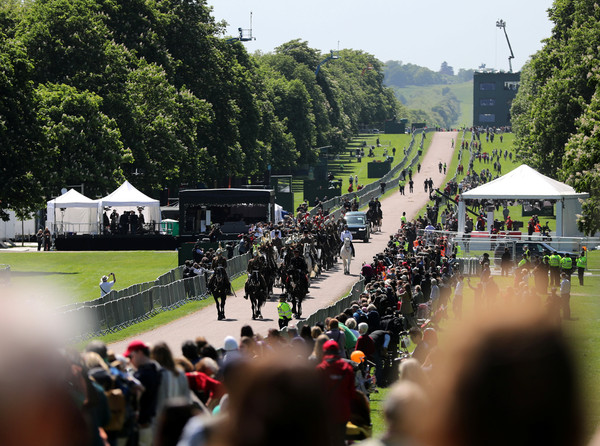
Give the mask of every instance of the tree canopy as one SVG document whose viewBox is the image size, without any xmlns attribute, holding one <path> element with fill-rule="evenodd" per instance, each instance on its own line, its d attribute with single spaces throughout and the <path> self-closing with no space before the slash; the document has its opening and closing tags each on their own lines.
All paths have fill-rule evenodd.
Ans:
<svg viewBox="0 0 600 446">
<path fill-rule="evenodd" d="M 522 70 L 520 87 L 511 109 L 513 126 L 516 136 L 515 142 L 518 155 L 522 160 L 545 174 L 567 182 L 579 192 L 590 192 L 590 198 L 583 206 L 584 213 L 578 221 L 581 229 L 587 233 L 592 234 L 600 230 L 600 152 L 598 129 L 600 122 L 599 106 L 600 72 L 600 58 L 597 50 L 600 46 L 600 9 L 594 0 L 556 0 L 549 10 L 549 16 L 554 25 L 551 37 L 545 40 L 543 48 L 535 54 Z"/>
<path fill-rule="evenodd" d="M 348 50 L 340 51 L 340 58 L 325 64 L 316 76 L 316 67 L 326 56 L 299 39 L 282 44 L 272 54 L 249 53 L 241 42 L 233 42 L 224 37 L 225 24 L 216 22 L 206 0 L 34 0 L 23 2 L 0 0 L 0 85 L 4 93 L 0 99 L 0 180 L 4 186 L 0 202 L 0 213 L 7 209 L 33 211 L 66 185 L 84 183 L 86 192 L 100 196 L 110 191 L 124 179 L 136 172 L 136 187 L 153 196 L 166 187 L 213 185 L 225 184 L 230 177 L 245 178 L 262 175 L 269 164 L 274 172 L 291 172 L 297 165 L 316 161 L 318 147 L 329 146 L 341 151 L 361 126 L 376 125 L 402 113 L 404 108 L 383 83 L 383 64 L 370 54 Z"/>
</svg>

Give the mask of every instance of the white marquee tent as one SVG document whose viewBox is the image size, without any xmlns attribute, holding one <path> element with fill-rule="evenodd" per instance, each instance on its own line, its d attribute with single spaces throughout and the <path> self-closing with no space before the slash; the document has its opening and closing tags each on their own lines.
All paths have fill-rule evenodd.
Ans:
<svg viewBox="0 0 600 446">
<path fill-rule="evenodd" d="M 72 233 L 81 234 L 98 234 L 98 202 L 85 196 L 73 189 L 71 189 L 59 197 L 47 202 L 47 227 L 51 228 L 51 231 L 56 234 Z"/>
<path fill-rule="evenodd" d="M 147 196 L 138 190 L 126 180 L 122 185 L 110 194 L 98 200 L 98 210 L 101 216 L 104 209 L 110 207 L 111 211 L 116 210 L 119 215 L 126 211 L 137 211 L 138 208 L 143 208 L 142 212 L 146 223 L 158 225 L 161 220 L 160 205 L 159 201 L 151 198 Z M 110 212 L 106 213 L 110 216 Z"/>
<path fill-rule="evenodd" d="M 465 228 L 465 200 L 481 199 L 492 200 L 551 200 L 556 202 L 555 212 L 556 216 L 556 236 L 578 236 L 582 234 L 577 230 L 576 215 L 581 213 L 581 205 L 578 199 L 589 198 L 589 193 L 577 193 L 572 187 L 541 174 L 527 165 L 522 165 L 501 177 L 461 194 L 458 212 L 459 217 L 458 228 Z M 488 225 L 492 223 L 488 221 Z"/>
</svg>

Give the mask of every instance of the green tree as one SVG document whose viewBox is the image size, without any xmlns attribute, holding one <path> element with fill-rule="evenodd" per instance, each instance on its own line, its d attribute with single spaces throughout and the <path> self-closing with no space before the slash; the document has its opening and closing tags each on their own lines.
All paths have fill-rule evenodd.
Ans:
<svg viewBox="0 0 600 446">
<path fill-rule="evenodd" d="M 577 120 L 577 132 L 571 136 L 566 146 L 561 177 L 579 191 L 585 191 L 590 193 L 590 198 L 583 203 L 583 217 L 578 220 L 579 227 L 582 232 L 593 235 L 600 230 L 600 84 L 585 111 Z"/>
<path fill-rule="evenodd" d="M 598 72 L 600 65 L 597 49 L 600 45 L 600 10 L 594 2 L 585 0 L 555 0 L 553 7 L 549 11 L 549 16 L 554 25 L 551 37 L 544 42 L 544 47 L 536 53 L 522 71 L 520 89 L 512 105 L 513 126 L 516 134 L 515 143 L 518 156 L 527 163 L 548 175 L 565 179 L 579 191 L 589 191 L 592 195 L 591 199 L 584 207 L 583 228 L 593 233 L 597 214 L 598 202 L 594 171 L 598 148 L 591 143 L 595 137 L 594 126 L 598 124 L 597 106 Z"/>
<path fill-rule="evenodd" d="M 85 183 L 87 193 L 92 196 L 103 194 L 114 187 L 118 181 L 122 179 L 121 165 L 129 155 L 123 148 L 116 122 L 101 112 L 102 98 L 90 92 L 82 92 L 71 86 L 60 84 L 41 84 L 35 91 L 38 120 L 41 131 L 41 144 L 49 154 L 46 166 L 47 174 L 45 178 L 44 187 L 48 195 L 54 194 L 67 184 Z"/>
<path fill-rule="evenodd" d="M 0 30 L 0 103 L 0 182 L 2 186 L 0 196 L 0 218 L 4 220 L 8 219 L 7 209 L 12 209 L 24 214 L 30 213 L 43 205 L 42 191 L 48 169 L 47 155 L 39 144 L 35 110 L 33 74 L 33 64 L 26 54 L 25 49 L 20 43 Z M 14 11 L 1 8 L 0 13 L 0 21 L 10 33 L 14 23 L 12 15 Z"/>
</svg>

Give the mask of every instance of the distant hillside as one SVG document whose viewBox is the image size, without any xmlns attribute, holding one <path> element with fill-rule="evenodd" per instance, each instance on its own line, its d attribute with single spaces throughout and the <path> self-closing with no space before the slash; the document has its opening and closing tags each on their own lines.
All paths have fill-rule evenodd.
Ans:
<svg viewBox="0 0 600 446">
<path fill-rule="evenodd" d="M 450 127 L 466 125 L 470 126 L 472 122 L 472 85 L 473 69 L 460 69 L 456 75 L 454 69 L 445 62 L 441 64 L 439 72 L 434 71 L 428 68 L 396 61 L 387 61 L 384 68 L 384 85 L 393 89 L 397 98 L 412 112 L 410 118 L 418 117 L 422 120 L 425 120 L 429 126 L 437 126 Z"/>
<path fill-rule="evenodd" d="M 442 125 L 447 127 L 464 126 L 472 126 L 473 104 L 473 81 L 454 84 L 398 87 L 394 86 L 390 86 L 393 90 L 397 98 L 408 108 L 412 110 L 420 110 L 425 113 L 431 121 L 427 125 Z"/>
</svg>

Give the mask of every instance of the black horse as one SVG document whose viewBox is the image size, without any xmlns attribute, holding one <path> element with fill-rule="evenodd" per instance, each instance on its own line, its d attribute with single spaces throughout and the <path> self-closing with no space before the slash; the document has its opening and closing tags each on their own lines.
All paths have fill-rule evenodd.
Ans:
<svg viewBox="0 0 600 446">
<path fill-rule="evenodd" d="M 209 280 L 208 285 L 208 291 L 212 293 L 215 300 L 218 314 L 218 320 L 225 320 L 225 304 L 227 295 L 230 293 L 231 285 L 226 271 L 224 267 L 218 266 Z"/>
<path fill-rule="evenodd" d="M 297 319 L 301 318 L 302 312 L 302 302 L 308 291 L 308 280 L 305 274 L 299 269 L 293 269 L 293 268 L 288 271 L 286 282 L 286 289 L 289 299 L 292 303 L 292 311 Z"/>
<path fill-rule="evenodd" d="M 262 318 L 261 309 L 266 301 L 267 293 L 267 287 L 264 279 L 258 270 L 253 270 L 248 279 L 245 285 L 245 297 L 249 297 L 251 302 L 252 314 L 252 319 Z"/>
</svg>

